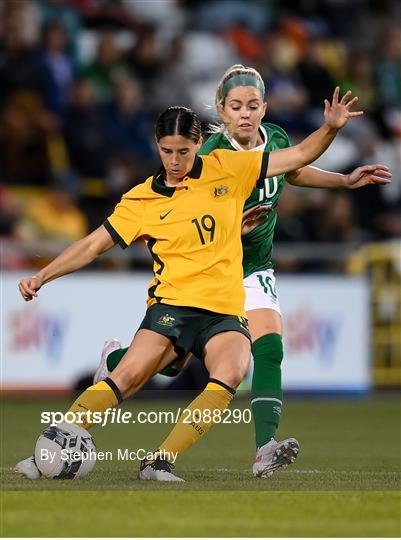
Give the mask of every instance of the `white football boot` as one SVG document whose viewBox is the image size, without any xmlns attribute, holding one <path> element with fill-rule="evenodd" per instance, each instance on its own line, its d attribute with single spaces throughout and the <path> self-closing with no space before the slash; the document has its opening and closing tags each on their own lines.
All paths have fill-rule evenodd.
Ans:
<svg viewBox="0 0 401 540">
<path fill-rule="evenodd" d="M 26 477 L 30 479 L 37 479 L 42 476 L 36 464 L 34 456 L 30 456 L 30 457 L 18 462 L 14 468 L 14 472 Z"/>
<path fill-rule="evenodd" d="M 93 384 L 96 384 L 109 376 L 111 372 L 107 369 L 107 358 L 110 353 L 122 347 L 120 342 L 116 339 L 110 339 L 112 340 L 107 340 L 104 344 L 102 349 L 100 362 L 93 378 Z"/>
<path fill-rule="evenodd" d="M 273 439 L 258 449 L 253 466 L 253 476 L 261 478 L 267 478 L 272 476 L 274 472 L 280 469 L 284 469 L 295 461 L 299 452 L 300 447 L 298 441 L 293 438 L 289 438 L 282 441 L 277 441 Z"/>
<path fill-rule="evenodd" d="M 138 480 L 152 480 L 166 482 L 186 482 L 183 479 L 175 475 L 170 471 L 175 466 L 166 460 L 157 457 L 154 461 L 144 459 L 141 461 L 140 468 L 138 474 Z"/>
</svg>

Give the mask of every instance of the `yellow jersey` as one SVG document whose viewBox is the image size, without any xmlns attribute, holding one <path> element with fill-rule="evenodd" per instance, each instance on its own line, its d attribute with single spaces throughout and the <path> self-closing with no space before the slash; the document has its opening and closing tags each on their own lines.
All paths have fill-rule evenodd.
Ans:
<svg viewBox="0 0 401 540">
<path fill-rule="evenodd" d="M 134 187 L 124 195 L 104 224 L 112 238 L 124 249 L 140 237 L 144 238 L 154 261 L 154 277 L 148 289 L 148 307 L 156 303 L 199 308 L 222 314 L 245 316 L 242 259 L 241 228 L 243 207 L 245 202 L 258 182 L 264 182 L 267 172 L 269 153 L 261 151 L 239 152 L 228 150 L 217 150 L 208 155 L 196 157 L 193 168 L 176 188 L 165 185 L 163 168 L 143 183 Z"/>
</svg>

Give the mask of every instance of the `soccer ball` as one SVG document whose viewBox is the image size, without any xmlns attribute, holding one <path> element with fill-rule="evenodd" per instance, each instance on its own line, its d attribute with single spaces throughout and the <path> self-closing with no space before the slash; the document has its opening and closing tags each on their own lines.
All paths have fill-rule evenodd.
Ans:
<svg viewBox="0 0 401 540">
<path fill-rule="evenodd" d="M 55 426 L 51 426 L 44 430 L 37 441 L 35 449 L 35 461 L 38 468 L 42 475 L 49 478 L 62 479 L 72 479 L 84 477 L 91 472 L 94 467 L 96 460 L 96 447 L 93 439 L 89 432 L 75 424 L 61 423 Z"/>
</svg>

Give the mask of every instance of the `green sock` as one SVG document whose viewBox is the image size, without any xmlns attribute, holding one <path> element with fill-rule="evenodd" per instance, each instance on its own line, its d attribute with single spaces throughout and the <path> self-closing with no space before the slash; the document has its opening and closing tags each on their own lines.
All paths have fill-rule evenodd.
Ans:
<svg viewBox="0 0 401 540">
<path fill-rule="evenodd" d="M 111 372 L 115 369 L 127 351 L 129 347 L 125 348 L 117 349 L 109 354 L 106 359 L 107 369 Z"/>
<path fill-rule="evenodd" d="M 106 361 L 107 365 L 107 369 L 111 372 L 115 369 L 129 348 L 122 348 L 114 351 L 110 353 L 107 357 Z M 177 376 L 181 372 L 170 365 L 160 371 L 160 374 L 171 377 Z"/>
<path fill-rule="evenodd" d="M 274 437 L 280 421 L 282 401 L 281 370 L 281 364 L 283 357 L 283 347 L 281 335 L 275 333 L 271 333 L 261 337 L 252 344 L 252 352 L 254 360 L 254 368 L 252 382 L 252 398 L 251 403 L 254 422 L 257 448 L 261 447 Z"/>
</svg>

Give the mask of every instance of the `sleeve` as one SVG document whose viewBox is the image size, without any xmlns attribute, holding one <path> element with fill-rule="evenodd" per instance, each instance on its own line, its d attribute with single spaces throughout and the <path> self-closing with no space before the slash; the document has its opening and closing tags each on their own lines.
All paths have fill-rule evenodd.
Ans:
<svg viewBox="0 0 401 540">
<path fill-rule="evenodd" d="M 220 137 L 221 139 L 220 133 L 215 133 L 210 135 L 208 139 L 203 143 L 199 151 L 198 150 L 198 155 L 207 155 L 209 154 L 215 150 L 221 148 L 220 143 Z"/>
<path fill-rule="evenodd" d="M 214 152 L 220 161 L 222 168 L 229 174 L 238 180 L 238 188 L 247 199 L 255 187 L 263 187 L 263 183 L 266 176 L 269 160 L 269 152 L 259 151 L 243 151 L 222 150 Z"/>
<path fill-rule="evenodd" d="M 113 213 L 104 221 L 103 225 L 115 241 L 124 249 L 128 247 L 131 243 L 142 235 L 144 208 L 142 200 L 138 199 L 133 199 L 124 194 L 121 200 L 116 206 Z"/>
</svg>

